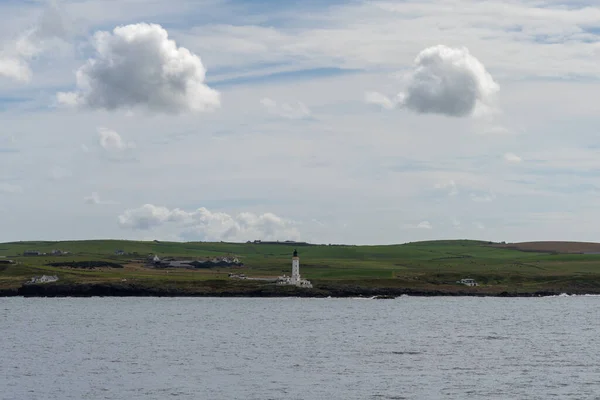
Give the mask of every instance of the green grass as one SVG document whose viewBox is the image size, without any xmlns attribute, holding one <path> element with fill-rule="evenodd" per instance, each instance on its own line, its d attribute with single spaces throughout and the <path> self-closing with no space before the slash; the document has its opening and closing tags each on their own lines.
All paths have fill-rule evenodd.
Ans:
<svg viewBox="0 0 600 400">
<path fill-rule="evenodd" d="M 487 242 L 457 240 L 453 241 L 435 241 L 383 246 L 342 246 L 314 245 L 298 247 L 302 275 L 319 285 L 359 285 L 371 287 L 411 287 L 424 288 L 447 287 L 462 288 L 454 284 L 456 280 L 466 277 L 475 278 L 483 285 L 475 290 L 499 291 L 504 290 L 600 290 L 600 255 L 556 254 L 525 252 L 509 249 L 490 247 Z M 124 281 L 159 286 L 201 285 L 207 282 L 224 282 L 218 285 L 235 285 L 227 277 L 229 268 L 216 268 L 208 270 L 157 270 L 131 266 L 123 269 L 81 270 L 46 266 L 51 262 L 99 260 L 127 264 L 133 259 L 141 259 L 149 255 L 195 258 L 229 255 L 238 256 L 247 265 L 243 270 L 234 270 L 252 276 L 276 276 L 290 272 L 290 258 L 295 246 L 284 244 L 225 243 L 190 242 L 186 243 L 103 240 L 85 241 L 41 242 L 16 242 L 0 244 L 0 255 L 16 259 L 18 265 L 0 266 L 0 288 L 17 287 L 33 275 L 56 274 L 65 283 L 116 282 Z M 40 256 L 24 257 L 20 255 L 26 250 L 36 250 L 49 253 L 53 248 L 71 252 L 65 256 Z M 118 257 L 114 253 L 119 248 L 130 254 Z"/>
</svg>

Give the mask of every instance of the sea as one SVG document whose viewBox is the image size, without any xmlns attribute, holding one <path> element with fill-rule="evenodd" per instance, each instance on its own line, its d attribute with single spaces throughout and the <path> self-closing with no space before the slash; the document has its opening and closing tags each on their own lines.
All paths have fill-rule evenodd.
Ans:
<svg viewBox="0 0 600 400">
<path fill-rule="evenodd" d="M 395 299 L 197 298 L 0 298 L 0 398 L 4 400 L 129 399 L 238 399 L 249 400 L 288 399 L 308 400 L 461 399 L 600 399 L 600 296 L 560 296 L 537 298 L 400 297 Z"/>
</svg>

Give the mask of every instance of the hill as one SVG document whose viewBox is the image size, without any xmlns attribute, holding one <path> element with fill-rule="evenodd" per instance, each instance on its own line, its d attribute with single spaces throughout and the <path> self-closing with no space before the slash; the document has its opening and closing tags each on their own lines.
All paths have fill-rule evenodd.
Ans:
<svg viewBox="0 0 600 400">
<path fill-rule="evenodd" d="M 564 253 L 568 254 L 570 253 L 591 254 L 596 253 L 600 254 L 600 243 L 588 242 L 549 241 L 543 241 L 539 242 L 526 242 L 506 244 L 493 244 L 494 247 L 524 251 L 554 253 Z"/>
<path fill-rule="evenodd" d="M 371 246 L 324 245 L 282 243 L 228 243 L 91 240 L 54 242 L 13 242 L 0 244 L 0 257 L 15 260 L 15 264 L 0 264 L 0 289 L 12 294 L 34 275 L 57 275 L 61 280 L 45 287 L 66 286 L 66 291 L 79 285 L 107 285 L 109 294 L 141 289 L 157 294 L 166 293 L 181 295 L 309 295 L 350 295 L 380 293 L 402 293 L 471 294 L 480 295 L 550 293 L 600 293 L 600 254 L 581 254 L 600 247 L 597 243 L 539 242 L 504 244 L 465 240 L 418 242 L 399 245 Z M 229 278 L 232 268 L 222 267 L 201 269 L 154 269 L 145 267 L 144 262 L 150 254 L 177 259 L 199 260 L 216 257 L 236 257 L 244 264 L 243 268 L 236 268 L 235 272 L 254 277 L 273 277 L 290 272 L 291 255 L 296 246 L 300 254 L 302 275 L 313 282 L 314 290 L 295 293 L 291 288 L 274 288 L 272 284 L 254 281 L 236 281 Z M 472 289 L 455 283 L 463 278 L 475 278 L 481 285 Z M 47 254 L 32 256 L 23 256 L 25 251 L 35 251 Z M 110 263 L 121 265 L 124 268 L 109 268 Z M 74 268 L 83 265 L 90 268 Z"/>
</svg>

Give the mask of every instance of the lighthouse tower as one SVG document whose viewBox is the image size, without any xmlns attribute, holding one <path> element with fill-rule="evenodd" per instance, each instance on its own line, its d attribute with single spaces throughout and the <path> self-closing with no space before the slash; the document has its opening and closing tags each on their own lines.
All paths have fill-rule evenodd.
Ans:
<svg viewBox="0 0 600 400">
<path fill-rule="evenodd" d="M 300 263 L 297 250 L 294 250 L 293 254 L 292 263 L 292 270 L 291 283 L 295 285 L 299 284 L 301 279 L 299 270 L 300 266 Z"/>
<path fill-rule="evenodd" d="M 278 285 L 293 285 L 298 287 L 307 288 L 311 288 L 313 287 L 311 282 L 305 279 L 301 278 L 299 270 L 300 267 L 300 263 L 297 250 L 294 250 L 292 260 L 292 273 L 291 277 L 285 275 L 278 277 L 277 282 Z"/>
</svg>

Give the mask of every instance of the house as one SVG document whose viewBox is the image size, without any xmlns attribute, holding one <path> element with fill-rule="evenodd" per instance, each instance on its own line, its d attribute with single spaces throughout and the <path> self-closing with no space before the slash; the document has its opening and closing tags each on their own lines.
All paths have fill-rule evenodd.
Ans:
<svg viewBox="0 0 600 400">
<path fill-rule="evenodd" d="M 59 250 L 57 249 L 53 249 L 51 252 L 52 255 L 57 256 L 70 254 L 70 252 L 66 251 Z"/>
<path fill-rule="evenodd" d="M 238 258 L 232 257 L 215 257 L 203 260 L 178 260 L 167 258 L 161 259 L 156 256 L 148 257 L 147 265 L 159 268 L 188 268 L 192 269 L 197 268 L 231 267 L 243 267 L 244 265 Z"/>
<path fill-rule="evenodd" d="M 125 251 L 123 250 L 118 249 L 120 250 L 115 250 L 115 253 L 114 254 L 118 256 L 126 255 Z"/>
<path fill-rule="evenodd" d="M 157 255 L 149 254 L 146 259 L 147 263 L 156 264 L 160 263 L 161 261 L 161 260 Z"/>
<path fill-rule="evenodd" d="M 26 282 L 26 284 L 48 283 L 59 281 L 59 278 L 56 276 L 52 276 L 42 275 L 41 277 L 39 276 L 32 277 L 30 281 Z"/>
<path fill-rule="evenodd" d="M 0 265 L 5 264 L 3 265 L 10 264 L 14 264 L 15 262 L 16 261 L 9 259 L 4 258 L 0 259 Z"/>
<path fill-rule="evenodd" d="M 45 254 L 39 251 L 31 250 L 27 250 L 23 252 L 24 257 L 25 256 L 40 256 Z"/>
<path fill-rule="evenodd" d="M 467 286 L 475 287 L 473 286 L 478 286 L 478 283 L 473 279 L 468 278 L 464 278 L 459 281 L 456 282 Z"/>
<path fill-rule="evenodd" d="M 193 261 L 170 261 L 165 265 L 166 267 L 175 268 L 193 268 L 193 265 L 190 263 Z"/>
</svg>

